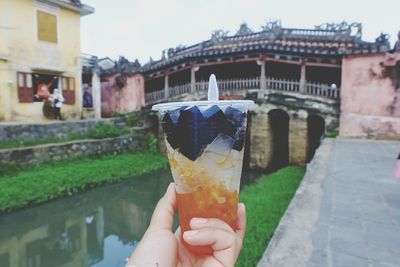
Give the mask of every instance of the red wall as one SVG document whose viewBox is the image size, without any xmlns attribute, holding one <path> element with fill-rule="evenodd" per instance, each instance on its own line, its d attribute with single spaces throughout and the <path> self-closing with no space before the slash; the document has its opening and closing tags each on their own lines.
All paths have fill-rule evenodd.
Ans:
<svg viewBox="0 0 400 267">
<path fill-rule="evenodd" d="M 114 74 L 112 75 L 102 75 L 101 80 L 101 104 L 102 116 L 109 116 L 115 113 L 126 113 L 130 112 L 139 111 L 145 103 L 144 90 L 144 80 L 143 75 L 137 74 L 130 76 L 126 76 L 125 85 L 121 88 L 118 87 L 116 83 L 116 79 L 120 74 Z"/>
<path fill-rule="evenodd" d="M 393 55 L 383 54 L 349 56 L 343 59 L 342 70 L 340 133 L 340 136 L 389 138 L 400 139 L 400 88 L 396 90 L 393 78 L 387 76 L 386 71 L 393 66 L 396 62 L 400 60 L 400 51 Z"/>
</svg>

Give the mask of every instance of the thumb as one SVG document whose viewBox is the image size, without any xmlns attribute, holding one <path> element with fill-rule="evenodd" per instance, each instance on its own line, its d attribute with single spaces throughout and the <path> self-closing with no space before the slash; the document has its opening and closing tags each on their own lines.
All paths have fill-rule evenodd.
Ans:
<svg viewBox="0 0 400 267">
<path fill-rule="evenodd" d="M 165 194 L 159 201 L 153 213 L 151 221 L 146 234 L 149 232 L 152 232 L 164 229 L 172 230 L 174 219 L 174 215 L 176 208 L 176 198 L 175 185 L 174 183 L 170 183 Z"/>
</svg>

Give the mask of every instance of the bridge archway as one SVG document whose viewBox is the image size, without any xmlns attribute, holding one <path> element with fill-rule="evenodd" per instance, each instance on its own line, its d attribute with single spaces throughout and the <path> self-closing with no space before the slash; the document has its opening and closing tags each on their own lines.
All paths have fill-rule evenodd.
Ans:
<svg viewBox="0 0 400 267">
<path fill-rule="evenodd" d="M 319 146 L 324 133 L 325 133 L 325 119 L 322 117 L 317 115 L 311 114 L 307 116 L 307 135 L 308 141 L 307 162 L 310 162 L 313 157 L 315 153 L 315 151 Z"/>
<path fill-rule="evenodd" d="M 289 163 L 289 117 L 288 113 L 283 110 L 279 109 L 271 109 L 268 113 L 271 137 L 271 160 L 268 169 L 273 171 L 279 169 L 288 165 Z"/>
</svg>

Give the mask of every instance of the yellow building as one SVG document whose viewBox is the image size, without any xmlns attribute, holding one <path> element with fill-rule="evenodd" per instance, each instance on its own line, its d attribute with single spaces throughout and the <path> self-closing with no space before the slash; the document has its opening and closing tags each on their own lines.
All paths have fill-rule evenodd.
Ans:
<svg viewBox="0 0 400 267">
<path fill-rule="evenodd" d="M 76 118 L 80 116 L 82 109 L 81 66 L 80 57 L 80 17 L 94 12 L 93 8 L 83 4 L 78 0 L 0 0 L 0 121 L 41 121 L 46 120 L 44 109 L 45 98 L 56 88 L 62 89 L 65 101 L 60 112 L 70 118 Z"/>
</svg>

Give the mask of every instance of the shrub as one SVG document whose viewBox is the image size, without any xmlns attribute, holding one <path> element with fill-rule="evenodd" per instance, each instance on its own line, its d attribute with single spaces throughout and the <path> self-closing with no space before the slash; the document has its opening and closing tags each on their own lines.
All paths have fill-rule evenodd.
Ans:
<svg viewBox="0 0 400 267">
<path fill-rule="evenodd" d="M 127 125 L 132 126 L 136 126 L 138 123 L 140 119 L 138 115 L 134 113 L 128 113 L 125 118 L 125 121 Z"/>
<path fill-rule="evenodd" d="M 154 137 L 156 136 L 150 135 L 147 140 L 148 150 L 149 152 L 154 153 L 158 153 L 158 146 L 159 142 L 158 138 Z"/>
</svg>

